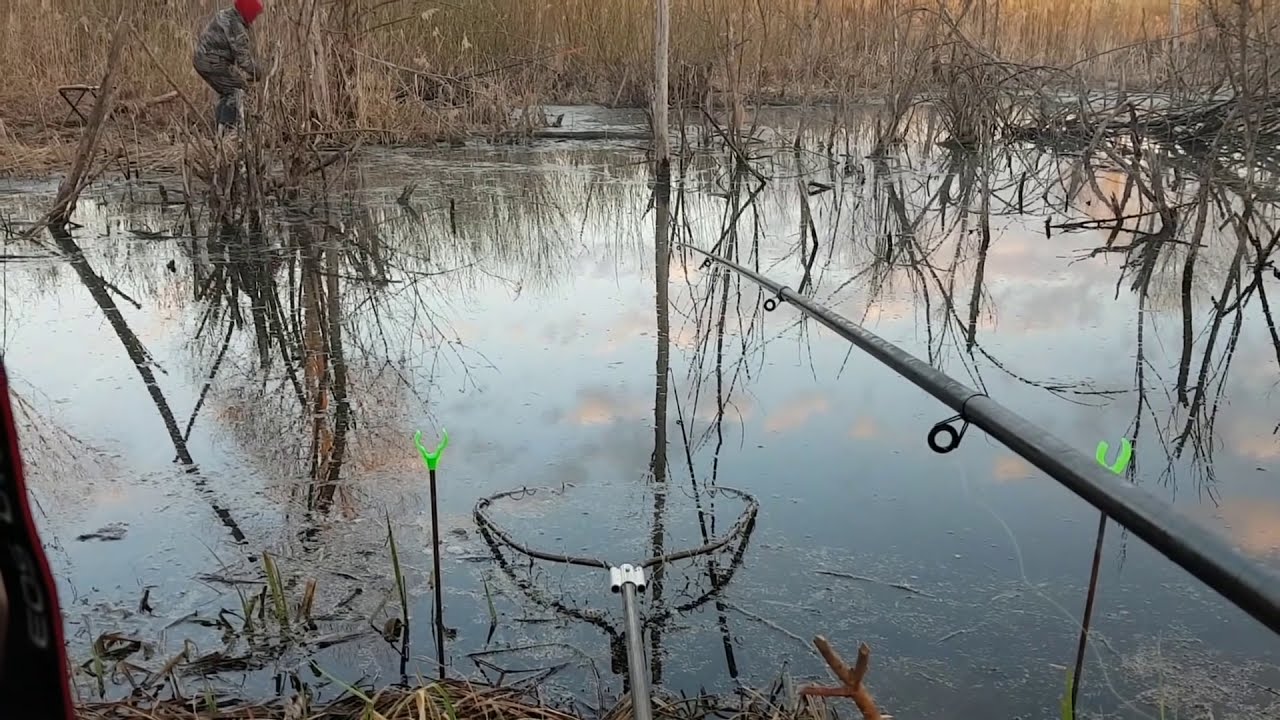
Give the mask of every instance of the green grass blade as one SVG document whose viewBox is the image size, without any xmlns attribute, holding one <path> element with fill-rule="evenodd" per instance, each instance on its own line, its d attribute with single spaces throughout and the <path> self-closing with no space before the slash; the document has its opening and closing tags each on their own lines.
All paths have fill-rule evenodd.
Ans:
<svg viewBox="0 0 1280 720">
<path fill-rule="evenodd" d="M 263 563 L 269 590 L 271 595 L 278 621 L 283 629 L 287 629 L 289 624 L 288 609 L 281 578 L 276 564 L 270 554 L 264 551 L 263 556 Z"/>
<path fill-rule="evenodd" d="M 1065 692 L 1060 702 L 1060 720 L 1074 720 L 1074 711 L 1072 699 L 1074 684 L 1071 670 L 1066 670 L 1066 687 Z"/>
<path fill-rule="evenodd" d="M 439 683 L 433 683 L 430 687 L 440 698 L 445 707 L 445 709 L 448 720 L 458 720 L 458 715 L 447 690 Z"/>
</svg>

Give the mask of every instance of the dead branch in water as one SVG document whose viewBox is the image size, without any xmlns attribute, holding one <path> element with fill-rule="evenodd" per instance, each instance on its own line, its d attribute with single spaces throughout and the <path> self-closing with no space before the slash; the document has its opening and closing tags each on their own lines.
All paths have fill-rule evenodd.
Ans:
<svg viewBox="0 0 1280 720">
<path fill-rule="evenodd" d="M 859 581 L 882 585 L 901 590 L 909 593 L 925 597 L 934 598 L 935 596 L 904 583 L 880 580 L 875 578 L 837 571 L 825 570 L 817 570 L 816 573 L 822 575 Z"/>
<path fill-rule="evenodd" d="M 860 644 L 856 664 L 851 670 L 836 651 L 822 635 L 814 637 L 813 643 L 838 679 L 842 682 L 838 687 L 811 685 L 802 686 L 799 691 L 800 695 L 820 697 L 846 697 L 853 700 L 865 720 L 881 720 L 882 716 L 872 696 L 863 684 L 863 680 L 869 667 L 870 647 L 865 643 Z"/>
<path fill-rule="evenodd" d="M 91 164 L 91 157 L 97 145 L 103 122 L 109 112 L 114 93 L 115 75 L 124 39 L 128 29 L 121 14 L 117 19 L 108 56 L 106 68 L 88 124 L 82 135 L 71 169 L 59 188 L 53 207 L 47 217 L 47 222 L 62 228 L 67 225 L 81 191 L 88 184 L 86 177 Z"/>
</svg>

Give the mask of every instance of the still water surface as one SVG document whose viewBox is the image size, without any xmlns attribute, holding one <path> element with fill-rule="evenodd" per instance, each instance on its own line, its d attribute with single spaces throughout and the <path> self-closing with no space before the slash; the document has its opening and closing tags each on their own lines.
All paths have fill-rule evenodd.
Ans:
<svg viewBox="0 0 1280 720">
<path fill-rule="evenodd" d="M 711 556 L 668 566 L 646 596 L 652 670 L 659 685 L 688 693 L 764 686 L 781 676 L 828 682 L 809 640 L 821 633 L 851 657 L 860 641 L 872 646 L 871 688 L 898 718 L 1055 717 L 1074 651 L 1097 528 L 1097 512 L 976 429 L 948 456 L 928 451 L 924 436 L 949 410 L 786 305 L 767 313 L 757 288 L 673 245 L 664 273 L 643 154 L 623 143 L 564 142 L 522 147 L 376 151 L 327 202 L 283 207 L 263 240 L 213 236 L 146 185 L 102 187 L 80 208 L 79 227 L 51 258 L 6 263 L 3 345 L 24 420 L 22 439 L 78 660 L 104 632 L 145 641 L 126 661 L 151 670 L 193 642 L 190 687 L 269 695 L 292 675 L 323 688 L 305 657 L 346 681 L 397 682 L 401 656 L 378 632 L 399 611 L 385 529 L 389 518 L 403 560 L 412 609 L 410 674 L 434 675 L 427 474 L 411 438 L 451 435 L 439 475 L 448 657 L 456 673 L 538 683 L 545 697 L 600 709 L 623 692 L 620 607 L 603 573 L 492 550 L 470 514 L 480 497 L 526 485 L 537 493 L 495 503 L 491 513 L 515 538 L 539 549 L 627 562 L 698 545 L 731 527 L 744 503 L 715 486 L 738 488 L 761 502 L 750 536 Z M 1089 454 L 1100 440 L 1136 439 L 1131 479 L 1221 532 L 1258 561 L 1280 570 L 1280 347 L 1263 293 L 1280 298 L 1280 282 L 1265 269 L 1254 287 L 1255 248 L 1226 220 L 1241 202 L 1230 187 L 1216 188 L 1192 272 L 1185 271 L 1199 185 L 1186 177 L 1165 187 L 1172 215 L 1147 214 L 1124 227 L 1158 235 L 1171 216 L 1174 242 L 1141 244 L 1124 231 L 1106 253 L 1114 201 L 1129 215 L 1152 212 L 1119 168 L 1094 170 L 1082 184 L 1073 159 L 1026 147 L 981 160 L 913 142 L 878 164 L 857 136 L 837 160 L 763 144 L 757 176 L 732 172 L 732 156 L 702 153 L 690 158 L 669 206 L 671 239 L 725 252 L 812 297 L 1004 403 Z M 1280 640 L 1137 540 L 1109 525 L 1080 709 L 1117 717 L 1278 717 Z M 316 580 L 311 626 L 246 634 L 236 614 L 262 589 L 261 551 L 271 551 L 295 603 Z M 51 192 L 0 185 L 0 213 L 36 218 Z M 1184 305 L 1192 307 L 1190 354 L 1184 355 Z M 1255 204 L 1257 223 L 1276 220 L 1274 205 Z M 86 698 L 98 690 L 84 672 L 76 680 Z"/>
</svg>

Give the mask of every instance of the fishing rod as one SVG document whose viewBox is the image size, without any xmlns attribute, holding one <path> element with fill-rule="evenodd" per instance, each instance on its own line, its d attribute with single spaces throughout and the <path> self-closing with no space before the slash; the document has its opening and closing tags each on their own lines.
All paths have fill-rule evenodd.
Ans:
<svg viewBox="0 0 1280 720">
<path fill-rule="evenodd" d="M 1280 577 L 1254 562 L 1216 534 L 1174 510 L 1172 506 L 1131 483 L 1116 483 L 1116 476 L 1101 464 L 979 391 L 969 387 L 833 311 L 752 270 L 713 253 L 683 242 L 672 243 L 704 255 L 703 268 L 716 261 L 774 294 L 764 302 L 765 311 L 772 311 L 786 301 L 959 413 L 934 425 L 926 439 L 931 449 L 944 454 L 956 449 L 970 424 L 975 425 L 1120 524 L 1255 619 L 1280 635 Z M 959 420 L 959 431 L 952 425 Z"/>
</svg>

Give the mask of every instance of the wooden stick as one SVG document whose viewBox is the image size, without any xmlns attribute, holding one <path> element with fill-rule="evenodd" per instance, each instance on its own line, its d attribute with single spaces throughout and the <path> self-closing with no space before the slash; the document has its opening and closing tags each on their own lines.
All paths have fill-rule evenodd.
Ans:
<svg viewBox="0 0 1280 720">
<path fill-rule="evenodd" d="M 85 177 L 91 163 L 91 157 L 97 145 L 103 122 L 109 111 L 114 92 L 114 77 L 127 29 L 123 14 L 117 19 L 109 51 L 105 73 L 87 126 L 81 137 L 71 168 L 59 188 L 53 207 L 48 215 L 50 223 L 59 227 L 66 227 L 79 195 L 85 184 Z"/>
<path fill-rule="evenodd" d="M 864 643 L 860 644 L 857 659 L 853 668 L 848 667 L 837 652 L 824 637 L 819 635 L 814 638 L 813 642 L 817 649 L 841 683 L 838 687 L 810 685 L 803 686 L 799 691 L 802 696 L 825 697 L 846 697 L 852 699 L 865 720 L 882 720 L 882 716 L 871 694 L 862 684 L 869 667 L 870 647 Z"/>
<path fill-rule="evenodd" d="M 660 180 L 666 178 L 669 171 L 670 157 L 668 133 L 669 129 L 669 72 L 668 68 L 669 58 L 670 12 L 669 0 L 656 0 L 655 8 L 654 82 L 652 115 L 654 150 L 654 164 L 656 175 Z"/>
</svg>

